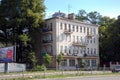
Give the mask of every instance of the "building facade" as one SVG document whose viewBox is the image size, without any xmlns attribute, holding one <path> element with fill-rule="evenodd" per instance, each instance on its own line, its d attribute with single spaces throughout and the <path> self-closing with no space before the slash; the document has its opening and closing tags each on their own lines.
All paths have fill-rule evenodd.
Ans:
<svg viewBox="0 0 120 80">
<path fill-rule="evenodd" d="M 60 68 L 65 69 L 75 69 L 77 67 L 82 67 L 84 63 L 84 67 L 89 68 L 97 68 L 97 67 L 99 63 L 99 43 L 98 30 L 98 26 L 91 24 L 86 23 L 76 20 L 74 14 L 71 14 L 67 17 L 69 18 L 61 17 L 54 17 L 47 19 L 46 20 L 44 25 L 42 29 L 41 42 L 41 54 L 47 53 L 51 55 L 53 60 L 53 61 L 50 66 L 52 67 L 56 67 L 58 66 L 56 60 L 57 60 L 57 56 L 61 53 L 63 54 L 64 59 L 61 64 Z"/>
</svg>

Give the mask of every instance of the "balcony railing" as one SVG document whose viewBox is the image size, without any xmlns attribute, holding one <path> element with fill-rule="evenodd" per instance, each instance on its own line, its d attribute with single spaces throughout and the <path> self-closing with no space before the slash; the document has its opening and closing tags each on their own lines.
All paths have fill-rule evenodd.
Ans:
<svg viewBox="0 0 120 80">
<path fill-rule="evenodd" d="M 84 54 L 84 57 L 99 57 L 99 55 L 97 54 Z"/>
<path fill-rule="evenodd" d="M 53 41 L 54 40 L 44 40 L 42 41 L 43 45 L 51 45 Z"/>
<path fill-rule="evenodd" d="M 72 30 L 65 30 L 64 33 L 68 35 L 72 34 Z"/>
<path fill-rule="evenodd" d="M 88 46 L 87 45 L 87 43 L 85 42 L 73 42 L 73 46 L 84 47 Z"/>
<path fill-rule="evenodd" d="M 52 29 L 42 29 L 43 34 L 47 34 L 52 33 Z"/>
<path fill-rule="evenodd" d="M 89 33 L 88 35 L 87 33 L 87 38 L 91 38 L 95 35 Z"/>
</svg>

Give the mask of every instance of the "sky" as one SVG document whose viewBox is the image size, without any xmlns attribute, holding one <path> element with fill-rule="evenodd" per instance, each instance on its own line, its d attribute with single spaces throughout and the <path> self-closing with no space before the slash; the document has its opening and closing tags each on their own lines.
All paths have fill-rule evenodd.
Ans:
<svg viewBox="0 0 120 80">
<path fill-rule="evenodd" d="M 88 13 L 92 11 L 96 11 L 100 13 L 100 14 L 104 16 L 108 16 L 112 18 L 117 18 L 118 15 L 120 15 L 120 0 L 45 0 L 45 3 L 44 1 L 46 8 L 46 17 L 50 17 L 53 13 L 58 12 L 60 10 L 62 12 L 66 13 L 66 14 L 70 13 L 74 13 L 77 14 L 79 10 L 83 9 L 84 10 Z"/>
</svg>

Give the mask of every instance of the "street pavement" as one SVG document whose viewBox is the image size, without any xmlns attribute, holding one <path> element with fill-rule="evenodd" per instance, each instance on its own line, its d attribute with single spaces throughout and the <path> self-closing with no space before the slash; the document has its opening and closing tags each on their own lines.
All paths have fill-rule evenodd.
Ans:
<svg viewBox="0 0 120 80">
<path fill-rule="evenodd" d="M 16 74 L 12 74 L 0 75 L 0 80 L 2 79 L 3 80 L 3 79 L 18 78 L 32 77 L 37 76 L 47 76 L 52 75 L 50 76 L 55 75 L 70 75 L 75 74 L 73 75 L 78 74 L 92 74 L 90 75 L 98 74 L 111 73 L 111 71 L 63 71 L 57 72 L 58 71 L 54 72 L 43 72 L 29 73 L 28 74 L 23 72 Z M 78 77 L 72 78 L 58 79 L 47 79 L 50 80 L 120 80 L 120 76 L 118 77 L 114 77 L 116 76 L 109 78 L 111 79 L 106 79 L 102 77 L 102 79 L 98 78 L 100 77 L 92 76 L 94 77 L 88 76 L 90 77 Z M 108 78 L 110 77 L 105 77 Z M 36 78 L 35 80 L 37 80 Z M 47 80 L 46 78 L 45 80 Z M 116 79 L 117 78 L 119 79 Z"/>
<path fill-rule="evenodd" d="M 54 79 L 34 79 L 37 80 L 120 80 L 120 75 L 104 75 L 106 76 L 102 75 L 103 76 L 98 75 L 100 76 L 87 76 L 73 77 L 64 78 L 60 78 L 56 79 L 58 78 Z"/>
</svg>

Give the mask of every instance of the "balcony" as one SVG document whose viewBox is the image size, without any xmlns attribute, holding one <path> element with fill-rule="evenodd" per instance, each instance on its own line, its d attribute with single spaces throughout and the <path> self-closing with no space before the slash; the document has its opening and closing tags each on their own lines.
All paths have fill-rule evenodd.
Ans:
<svg viewBox="0 0 120 80">
<path fill-rule="evenodd" d="M 50 34 L 52 33 L 52 28 L 50 29 L 42 29 L 42 33 L 43 32 L 42 34 Z"/>
<path fill-rule="evenodd" d="M 86 47 L 87 45 L 87 43 L 85 42 L 73 42 L 73 46 L 82 47 Z"/>
<path fill-rule="evenodd" d="M 88 33 L 87 36 L 87 38 L 92 38 L 94 35 L 90 33 Z"/>
<path fill-rule="evenodd" d="M 99 55 L 97 54 L 84 54 L 84 57 L 92 58 L 93 57 L 99 57 Z"/>
<path fill-rule="evenodd" d="M 67 35 L 73 34 L 72 33 L 72 31 L 70 30 L 66 30 L 63 32 Z"/>
<path fill-rule="evenodd" d="M 43 45 L 47 45 L 45 46 L 49 45 L 52 45 L 53 40 L 44 40 L 42 41 Z"/>
</svg>

